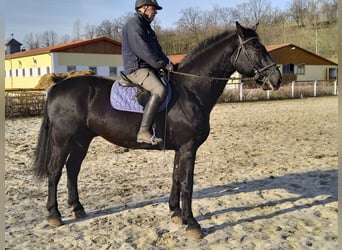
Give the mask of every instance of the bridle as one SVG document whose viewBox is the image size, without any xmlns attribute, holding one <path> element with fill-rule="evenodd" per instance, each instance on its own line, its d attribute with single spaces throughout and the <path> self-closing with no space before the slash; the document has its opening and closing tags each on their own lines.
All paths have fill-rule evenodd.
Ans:
<svg viewBox="0 0 342 250">
<path fill-rule="evenodd" d="M 249 38 L 244 41 L 243 41 L 239 35 L 238 35 L 240 46 L 236 49 L 238 50 L 235 58 L 233 64 L 233 66 L 236 70 L 236 65 L 237 61 L 241 54 L 242 51 L 247 58 L 249 63 L 252 67 L 254 71 L 255 75 L 254 74 L 254 79 L 260 82 L 262 82 L 261 87 L 268 83 L 269 77 L 272 73 L 279 68 L 276 63 L 272 63 L 260 69 L 257 69 L 252 63 L 252 58 L 250 54 L 248 52 L 244 45 L 248 42 L 254 39 L 258 39 L 258 37 L 253 37 Z M 203 79 L 208 79 L 212 80 L 227 81 L 231 79 L 229 78 L 211 77 L 207 76 L 203 76 L 187 73 L 175 71 L 173 71 L 169 73 L 185 76 L 198 78 Z M 262 73 L 265 71 L 270 68 L 273 68 L 271 74 L 270 73 L 266 78 Z M 272 85 L 268 86 L 272 89 L 274 89 Z"/>
<path fill-rule="evenodd" d="M 241 51 L 247 58 L 249 63 L 252 67 L 255 74 L 254 78 L 258 81 L 263 83 L 260 85 L 263 86 L 268 82 L 269 78 L 269 76 L 273 74 L 275 70 L 276 70 L 280 67 L 275 64 L 276 63 L 272 63 L 260 69 L 257 69 L 252 63 L 252 58 L 245 47 L 245 44 L 250 41 L 255 39 L 258 40 L 258 37 L 252 37 L 247 39 L 243 41 L 240 36 L 238 36 L 240 45 L 233 63 L 234 68 L 236 69 L 236 65 L 237 61 L 241 54 Z M 270 74 L 266 77 L 262 73 L 270 68 L 272 68 L 272 70 Z M 271 87 L 273 90 L 273 86 L 268 86 Z"/>
</svg>

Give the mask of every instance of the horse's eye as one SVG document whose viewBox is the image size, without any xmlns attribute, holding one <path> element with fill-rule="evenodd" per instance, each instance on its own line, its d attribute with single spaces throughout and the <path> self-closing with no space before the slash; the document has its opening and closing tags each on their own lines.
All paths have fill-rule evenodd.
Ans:
<svg viewBox="0 0 342 250">
<path fill-rule="evenodd" d="M 254 49 L 258 52 L 261 52 L 262 50 L 262 46 L 256 41 L 254 41 L 253 44 Z"/>
</svg>

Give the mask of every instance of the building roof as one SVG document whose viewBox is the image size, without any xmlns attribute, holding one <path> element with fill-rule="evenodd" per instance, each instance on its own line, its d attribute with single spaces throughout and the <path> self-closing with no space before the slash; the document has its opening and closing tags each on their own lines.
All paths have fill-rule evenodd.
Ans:
<svg viewBox="0 0 342 250">
<path fill-rule="evenodd" d="M 169 55 L 168 57 L 173 64 L 175 64 L 179 63 L 184 59 L 187 54 L 180 54 L 176 55 Z"/>
<path fill-rule="evenodd" d="M 82 40 L 81 40 L 73 42 L 46 47 L 29 50 L 6 55 L 6 59 L 20 58 L 21 57 L 37 55 L 49 53 L 54 52 L 72 52 L 76 50 L 74 49 L 85 48 L 86 46 L 93 45 L 99 43 L 113 45 L 121 48 L 121 42 L 111 39 L 107 37 L 102 36 L 100 37 L 90 39 Z M 93 50 L 95 51 L 90 51 L 93 53 L 100 53 L 99 51 Z"/>
<path fill-rule="evenodd" d="M 16 40 L 12 38 L 12 39 L 4 45 L 8 46 L 21 46 L 22 44 Z"/>
<path fill-rule="evenodd" d="M 272 45 L 266 46 L 267 51 L 269 52 L 272 58 L 276 63 L 281 64 L 297 64 L 320 65 L 338 65 L 338 64 L 330 60 L 302 48 L 291 43 L 286 44 L 278 45 Z"/>
<path fill-rule="evenodd" d="M 280 45 L 272 45 L 266 46 L 266 50 L 269 52 L 275 50 L 285 47 L 287 44 L 284 44 Z"/>
</svg>

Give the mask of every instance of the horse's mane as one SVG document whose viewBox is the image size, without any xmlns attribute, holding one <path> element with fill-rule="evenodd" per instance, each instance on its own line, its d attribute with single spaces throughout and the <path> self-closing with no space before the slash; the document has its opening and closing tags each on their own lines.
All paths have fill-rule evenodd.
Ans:
<svg viewBox="0 0 342 250">
<path fill-rule="evenodd" d="M 189 53 L 187 55 L 182 61 L 179 65 L 179 67 L 181 67 L 185 65 L 190 63 L 191 64 L 196 58 L 198 54 L 209 48 L 216 43 L 216 42 L 221 40 L 222 38 L 231 36 L 231 35 L 236 33 L 236 29 L 234 28 L 230 28 L 222 32 L 209 37 L 198 43 L 198 45 Z"/>
</svg>

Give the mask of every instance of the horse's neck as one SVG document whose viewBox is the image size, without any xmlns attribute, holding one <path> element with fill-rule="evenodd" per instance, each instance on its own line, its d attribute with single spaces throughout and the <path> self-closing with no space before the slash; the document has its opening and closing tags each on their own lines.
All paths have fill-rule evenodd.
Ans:
<svg viewBox="0 0 342 250">
<path fill-rule="evenodd" d="M 232 34 L 218 41 L 208 48 L 204 55 L 202 59 L 199 59 L 207 62 L 207 66 L 206 69 L 203 69 L 203 73 L 213 77 L 221 77 L 219 78 L 229 77 L 235 71 L 230 59 L 231 59 L 233 52 L 235 51 L 236 43 Z"/>
<path fill-rule="evenodd" d="M 183 83 L 188 85 L 192 92 L 194 92 L 199 99 L 200 103 L 206 106 L 209 110 L 214 106 L 217 100 L 221 95 L 226 84 L 226 81 L 214 79 L 215 78 L 228 78 L 235 71 L 231 61 L 232 54 L 233 54 L 237 45 L 235 33 L 226 36 L 215 42 L 202 51 L 197 52 L 193 59 L 193 63 L 184 66 L 180 68 L 181 71 L 192 74 L 204 76 L 206 78 L 193 78 L 189 81 Z"/>
</svg>

